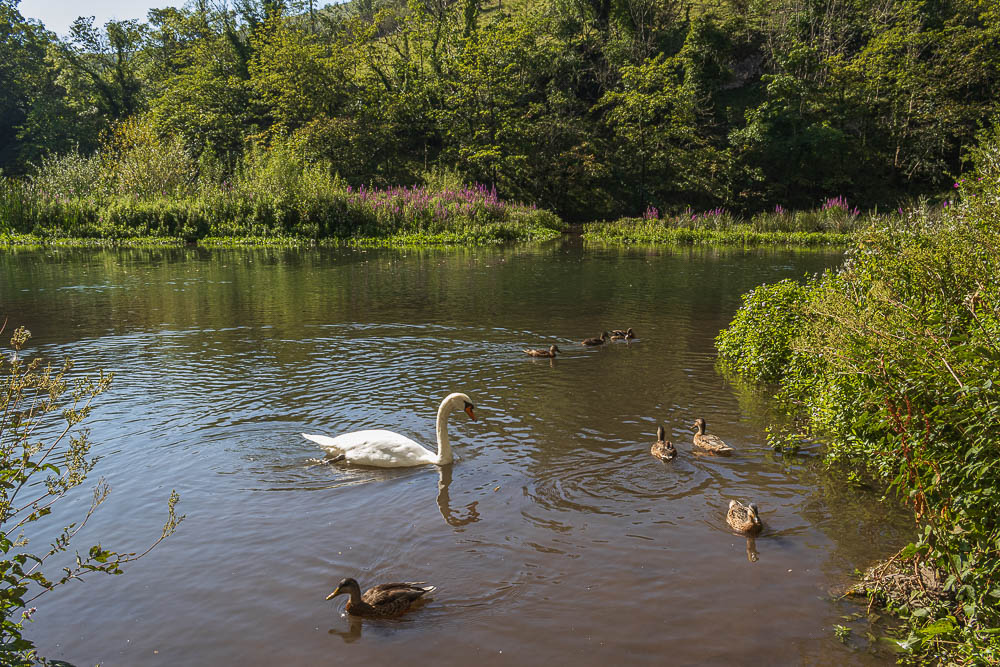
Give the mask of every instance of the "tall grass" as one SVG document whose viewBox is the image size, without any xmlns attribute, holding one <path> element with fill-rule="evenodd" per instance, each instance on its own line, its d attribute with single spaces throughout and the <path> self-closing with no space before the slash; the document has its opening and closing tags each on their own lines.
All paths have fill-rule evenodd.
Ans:
<svg viewBox="0 0 1000 667">
<path fill-rule="evenodd" d="M 558 235 L 563 225 L 556 215 L 530 206 L 502 201 L 494 190 L 479 185 L 447 186 L 441 189 L 419 186 L 382 189 L 350 185 L 337 176 L 332 164 L 304 161 L 293 149 L 281 144 L 249 151 L 243 161 L 228 171 L 197 163 L 174 141 L 162 141 L 132 124 L 119 129 L 99 153 L 89 157 L 73 153 L 44 160 L 31 178 L 21 181 L 0 178 L 0 234 L 28 234 L 44 239 L 67 237 L 117 239 L 144 237 L 174 237 L 191 241 L 206 238 L 304 239 L 405 237 L 480 243 L 550 238 Z M 447 175 L 436 175 L 437 180 L 448 181 Z"/>
<path fill-rule="evenodd" d="M 649 207 L 641 218 L 625 218 L 616 221 L 590 224 L 585 227 L 584 237 L 591 240 L 619 243 L 665 243 L 688 244 L 702 243 L 752 245 L 768 244 L 805 245 L 846 245 L 854 231 L 870 225 L 877 219 L 890 220 L 899 216 L 873 213 L 862 213 L 855 207 L 850 207 L 845 197 L 828 198 L 813 210 L 788 211 L 779 205 L 771 212 L 755 214 L 748 219 L 721 208 L 697 212 L 689 210 L 679 214 L 662 216 L 656 208 Z"/>
</svg>

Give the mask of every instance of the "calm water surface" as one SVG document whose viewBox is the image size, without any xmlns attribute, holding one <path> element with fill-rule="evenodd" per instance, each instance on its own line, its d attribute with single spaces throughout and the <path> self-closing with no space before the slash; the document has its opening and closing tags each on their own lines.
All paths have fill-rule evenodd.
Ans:
<svg viewBox="0 0 1000 667">
<path fill-rule="evenodd" d="M 178 489 L 187 518 L 177 533 L 121 577 L 92 578 L 42 599 L 29 633 L 45 655 L 81 665 L 260 665 L 328 663 L 505 664 L 878 664 L 891 659 L 863 642 L 867 621 L 850 622 L 864 607 L 834 596 L 849 574 L 905 543 L 909 526 L 888 508 L 822 474 L 811 455 L 783 460 L 764 447 L 769 401 L 720 375 L 711 341 L 737 308 L 740 294 L 761 282 L 801 276 L 839 263 L 839 254 L 682 250 L 608 250 L 562 241 L 534 249 L 420 250 L 70 250 L 8 252 L 0 257 L 0 314 L 32 329 L 32 353 L 77 359 L 79 370 L 112 369 L 117 376 L 89 423 L 112 495 L 77 540 L 78 549 L 96 541 L 121 550 L 141 549 L 159 534 L 169 490 Z M 467 392 L 477 404 L 478 422 L 453 413 L 449 426 L 457 459 L 453 466 L 379 470 L 321 464 L 324 452 L 298 435 L 384 427 L 433 446 L 436 405 L 450 391 Z M 358 621 L 343 616 L 345 598 L 323 599 L 345 575 L 367 585 L 390 580 L 424 580 L 440 587 L 428 605 L 398 620 Z M 766 527 L 754 546 L 729 531 L 723 518 L 730 497 L 757 501 Z M 700 416 L 739 452 L 729 460 L 692 455 L 690 423 Z M 658 422 L 665 425 L 679 449 L 678 459 L 665 464 L 648 455 Z M 638 340 L 585 350 L 578 340 L 629 325 Z M 89 500 L 89 487 L 64 504 L 48 530 L 80 517 Z M 555 343 L 565 352 L 556 361 L 528 359 L 520 349 Z M 834 639 L 834 623 L 855 629 L 847 645 Z"/>
</svg>

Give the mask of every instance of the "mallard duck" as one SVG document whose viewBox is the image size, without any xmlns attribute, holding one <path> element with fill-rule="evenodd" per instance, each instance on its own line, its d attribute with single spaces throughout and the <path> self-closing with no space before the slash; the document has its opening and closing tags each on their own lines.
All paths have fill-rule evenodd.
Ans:
<svg viewBox="0 0 1000 667">
<path fill-rule="evenodd" d="M 635 335 L 632 328 L 628 328 L 628 329 L 624 331 L 620 330 L 616 330 L 612 331 L 611 340 L 631 340 L 635 338 Z"/>
<path fill-rule="evenodd" d="M 561 352 L 556 345 L 552 345 L 548 350 L 540 349 L 524 349 L 523 351 L 530 356 L 535 357 L 542 357 L 555 358 L 557 353 Z"/>
<path fill-rule="evenodd" d="M 603 331 L 600 337 L 590 338 L 583 340 L 581 344 L 585 346 L 595 346 L 604 344 L 609 338 L 609 335 L 607 331 Z"/>
<path fill-rule="evenodd" d="M 656 457 L 665 460 L 673 459 L 678 453 L 670 441 L 666 440 L 666 435 L 665 430 L 661 424 L 657 429 L 657 441 L 651 446 L 651 454 Z"/>
<path fill-rule="evenodd" d="M 745 535 L 754 536 L 761 532 L 762 524 L 758 515 L 758 510 L 755 503 L 751 503 L 744 505 L 736 500 L 730 500 L 727 516 L 727 522 L 734 530 Z"/>
<path fill-rule="evenodd" d="M 692 428 L 697 430 L 693 437 L 694 444 L 706 452 L 714 455 L 727 456 L 732 454 L 733 448 L 729 446 L 717 436 L 705 433 L 707 425 L 703 418 L 697 418 Z"/>
<path fill-rule="evenodd" d="M 349 594 L 350 598 L 346 606 L 347 613 L 358 616 L 377 617 L 390 617 L 400 615 L 409 609 L 412 603 L 426 594 L 436 590 L 435 586 L 425 586 L 420 582 L 379 584 L 369 589 L 362 595 L 359 584 L 352 578 L 345 578 L 326 599 L 329 600 L 341 594 Z"/>
</svg>

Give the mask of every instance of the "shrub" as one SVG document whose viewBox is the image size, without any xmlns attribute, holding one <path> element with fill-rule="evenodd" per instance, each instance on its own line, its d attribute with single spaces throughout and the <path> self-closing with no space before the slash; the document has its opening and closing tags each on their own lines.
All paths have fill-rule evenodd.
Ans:
<svg viewBox="0 0 1000 667">
<path fill-rule="evenodd" d="M 978 169 L 956 184 L 959 201 L 942 212 L 916 208 L 895 219 L 879 218 L 857 233 L 845 266 L 806 287 L 771 285 L 749 294 L 731 326 L 718 337 L 719 351 L 754 379 L 779 380 L 781 398 L 829 440 L 828 460 L 866 468 L 899 494 L 912 510 L 919 529 L 915 540 L 898 556 L 940 573 L 941 598 L 913 597 L 919 604 L 902 599 L 899 609 L 909 618 L 911 634 L 901 645 L 925 655 L 957 652 L 966 658 L 996 654 L 1000 590 L 1000 436 L 1000 277 L 1000 132 L 994 132 L 973 155 Z"/>
<path fill-rule="evenodd" d="M 83 483 L 98 461 L 90 456 L 91 446 L 87 431 L 76 428 L 89 416 L 93 400 L 109 387 L 113 376 L 102 372 L 97 379 L 83 378 L 71 385 L 68 375 L 73 365 L 68 359 L 61 367 L 42 366 L 39 359 L 26 360 L 20 355 L 31 333 L 19 327 L 10 340 L 14 353 L 10 358 L 0 357 L 0 516 L 0 665 L 30 665 L 38 662 L 32 642 L 23 636 L 24 624 L 34 614 L 33 601 L 68 582 L 89 573 L 122 574 L 122 566 L 142 557 L 174 531 L 183 518 L 173 512 L 179 496 L 172 491 L 168 501 L 168 517 L 160 537 L 141 553 L 117 553 L 97 543 L 82 553 L 76 552 L 75 564 L 65 568 L 55 578 L 42 570 L 50 558 L 68 550 L 72 541 L 111 491 L 102 479 L 95 488 L 90 506 L 79 522 L 71 523 L 56 535 L 44 536 L 33 533 L 34 523 L 51 513 L 54 505 Z"/>
</svg>

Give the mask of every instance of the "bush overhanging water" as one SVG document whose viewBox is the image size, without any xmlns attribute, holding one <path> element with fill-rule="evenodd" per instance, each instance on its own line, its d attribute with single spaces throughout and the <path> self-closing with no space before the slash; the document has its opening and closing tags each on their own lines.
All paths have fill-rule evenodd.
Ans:
<svg viewBox="0 0 1000 667">
<path fill-rule="evenodd" d="M 759 287 L 748 294 L 730 326 L 716 340 L 721 356 L 749 378 L 780 385 L 779 395 L 796 415 L 807 417 L 810 429 L 829 440 L 829 461 L 862 467 L 893 488 L 912 509 L 918 537 L 896 557 L 912 569 L 931 568 L 942 585 L 940 597 L 920 591 L 925 577 L 915 577 L 912 597 L 882 591 L 888 602 L 909 619 L 911 634 L 900 644 L 925 659 L 947 660 L 949 654 L 995 662 L 998 656 L 1000 577 L 1000 320 L 1000 131 L 995 131 L 973 155 L 976 172 L 955 185 L 961 199 L 937 217 L 918 210 L 908 212 L 900 225 L 873 218 L 856 235 L 844 267 L 800 284 L 788 281 Z"/>
</svg>

